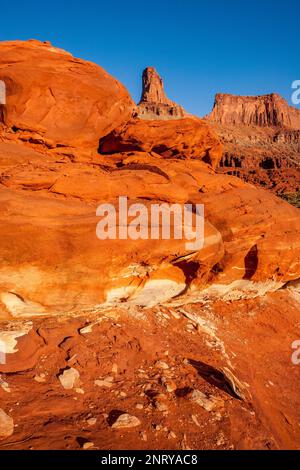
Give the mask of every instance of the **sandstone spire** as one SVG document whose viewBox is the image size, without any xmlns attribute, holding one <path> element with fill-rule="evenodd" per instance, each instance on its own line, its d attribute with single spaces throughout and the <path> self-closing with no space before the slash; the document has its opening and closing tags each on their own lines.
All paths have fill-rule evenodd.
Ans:
<svg viewBox="0 0 300 470">
<path fill-rule="evenodd" d="M 164 104 L 173 106 L 175 104 L 166 97 L 164 90 L 163 81 L 159 75 L 154 67 L 147 67 L 143 72 L 142 78 L 142 82 L 143 86 L 142 93 L 141 102 L 154 102 L 158 104 Z"/>
<path fill-rule="evenodd" d="M 181 106 L 168 99 L 164 91 L 163 81 L 154 67 L 148 67 L 143 71 L 142 80 L 142 96 L 138 108 L 138 116 L 144 119 L 178 119 L 184 117 L 185 113 Z"/>
</svg>

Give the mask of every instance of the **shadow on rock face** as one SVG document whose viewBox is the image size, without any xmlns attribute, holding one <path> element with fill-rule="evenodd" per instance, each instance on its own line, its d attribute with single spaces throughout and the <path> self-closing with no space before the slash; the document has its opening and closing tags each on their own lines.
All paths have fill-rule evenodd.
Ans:
<svg viewBox="0 0 300 470">
<path fill-rule="evenodd" d="M 175 393 L 178 398 L 183 398 L 189 395 L 193 390 L 191 387 L 184 387 L 176 390 Z"/>
<path fill-rule="evenodd" d="M 257 269 L 258 265 L 258 252 L 257 245 L 254 245 L 249 251 L 245 258 L 244 262 L 245 264 L 245 274 L 243 278 L 243 279 L 248 280 L 250 280 L 254 275 Z"/>
<path fill-rule="evenodd" d="M 241 400 L 241 398 L 233 387 L 231 382 L 226 376 L 223 372 L 211 366 L 200 361 L 196 361 L 190 358 L 189 362 L 197 371 L 199 375 L 207 381 L 207 382 L 225 392 L 234 398 Z"/>
<path fill-rule="evenodd" d="M 117 421 L 120 416 L 124 414 L 124 411 L 118 410 L 112 410 L 109 414 L 108 419 L 107 417 L 107 422 L 110 427 Z"/>
</svg>

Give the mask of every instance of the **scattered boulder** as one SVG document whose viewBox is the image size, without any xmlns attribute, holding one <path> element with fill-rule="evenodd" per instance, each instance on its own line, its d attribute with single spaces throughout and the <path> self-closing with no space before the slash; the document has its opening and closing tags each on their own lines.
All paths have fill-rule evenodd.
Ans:
<svg viewBox="0 0 300 470">
<path fill-rule="evenodd" d="M 97 418 L 93 417 L 92 418 L 88 418 L 86 421 L 89 426 L 93 426 L 96 425 L 97 421 Z"/>
<path fill-rule="evenodd" d="M 160 369 L 167 370 L 169 369 L 169 365 L 164 361 L 160 360 L 161 361 L 157 361 L 155 364 L 156 367 Z"/>
<path fill-rule="evenodd" d="M 3 411 L 5 410 L 0 409 L 0 439 L 4 439 L 12 435 L 14 431 L 14 423 L 13 418 L 8 415 Z"/>
<path fill-rule="evenodd" d="M 161 412 L 166 413 L 167 413 L 169 409 L 167 404 L 164 401 L 160 400 L 156 400 L 155 403 L 155 409 L 156 409 Z"/>
<path fill-rule="evenodd" d="M 147 442 L 148 439 L 146 431 L 141 431 L 143 432 L 139 432 L 141 433 L 139 434 L 142 441 Z"/>
<path fill-rule="evenodd" d="M 169 393 L 176 391 L 177 387 L 176 382 L 175 384 L 174 380 L 164 377 L 163 376 L 161 380 L 166 389 Z"/>
<path fill-rule="evenodd" d="M 189 398 L 190 400 L 203 408 L 207 411 L 209 412 L 214 410 L 214 409 L 222 407 L 224 404 L 223 400 L 217 397 L 215 397 L 211 395 L 207 395 L 204 393 L 198 390 L 194 390 L 190 393 Z"/>
<path fill-rule="evenodd" d="M 117 419 L 112 425 L 112 429 L 116 429 L 117 430 L 122 429 L 133 428 L 139 426 L 142 422 L 136 417 L 127 413 L 125 413 L 120 415 Z"/>
<path fill-rule="evenodd" d="M 113 377 L 107 377 L 103 379 L 98 379 L 94 382 L 96 386 L 100 387 L 111 388 L 113 387 L 113 383 L 114 379 Z"/>
<path fill-rule="evenodd" d="M 63 388 L 68 389 L 66 390 L 72 389 L 74 388 L 76 384 L 78 384 L 80 378 L 80 374 L 77 370 L 73 368 L 69 368 L 69 369 L 64 370 L 63 374 L 59 375 L 59 379 Z"/>
<path fill-rule="evenodd" d="M 140 403 L 137 403 L 136 405 L 136 409 L 141 410 L 144 408 L 144 405 Z"/>
<path fill-rule="evenodd" d="M 84 450 L 88 450 L 94 447 L 96 445 L 92 442 L 85 442 L 82 447 Z"/>
<path fill-rule="evenodd" d="M 46 375 L 43 373 L 40 374 L 35 376 L 34 379 L 35 381 L 39 383 L 43 383 L 46 382 Z"/>
</svg>

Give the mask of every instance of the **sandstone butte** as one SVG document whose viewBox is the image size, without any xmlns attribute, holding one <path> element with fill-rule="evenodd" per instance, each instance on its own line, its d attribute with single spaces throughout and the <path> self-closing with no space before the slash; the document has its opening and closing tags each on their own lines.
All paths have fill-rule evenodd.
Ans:
<svg viewBox="0 0 300 470">
<path fill-rule="evenodd" d="M 224 94 L 217 94 L 212 112 L 206 118 L 213 126 L 224 146 L 223 155 L 219 165 L 219 171 L 240 177 L 244 180 L 273 191 L 277 195 L 282 196 L 299 205 L 300 185 L 299 165 L 300 153 L 300 110 L 291 106 L 277 94 L 258 96 L 239 96 Z"/>
<path fill-rule="evenodd" d="M 0 281 L 0 343 L 6 345 L 6 362 L 0 365 L 0 393 L 15 422 L 21 423 L 12 436 L 0 441 L 0 448 L 30 448 L 29 433 L 35 437 L 35 448 L 82 448 L 87 440 L 102 448 L 295 448 L 300 446 L 299 419 L 299 370 L 291 362 L 291 342 L 299 338 L 300 221 L 298 209 L 265 190 L 219 171 L 226 156 L 218 135 L 220 126 L 251 126 L 252 133 L 278 123 L 277 102 L 285 109 L 284 102 L 275 95 L 270 98 L 272 105 L 264 114 L 267 98 L 263 98 L 262 113 L 257 115 L 253 99 L 237 108 L 247 122 L 240 122 L 239 113 L 230 118 L 231 109 L 236 109 L 235 98 L 219 98 L 211 116 L 205 120 L 168 111 L 178 106 L 166 98 L 158 75 L 152 67 L 145 70 L 143 80 L 143 99 L 137 108 L 125 88 L 99 66 L 77 59 L 48 43 L 15 41 L 0 44 L 0 79 L 7 85 L 7 103 L 1 108 L 0 141 L 0 228 L 1 250 Z M 205 204 L 205 239 L 203 249 L 193 252 L 186 250 L 185 240 L 99 240 L 96 236 L 96 209 L 101 202 L 115 203 L 120 195 L 149 206 L 155 202 Z M 113 425 L 121 414 L 115 416 L 116 409 L 136 417 L 142 424 L 121 441 Z M 57 376 L 70 368 L 77 370 L 80 383 L 74 391 L 63 390 Z M 287 110 L 280 125 L 297 126 L 297 115 Z M 136 408 L 142 390 L 148 390 L 139 409 L 150 407 L 150 418 Z M 185 390 L 200 389 L 192 395 L 202 397 L 202 403 L 192 402 Z M 163 404 L 154 401 L 154 396 L 168 393 Z M 156 370 L 162 362 L 166 363 L 157 382 Z M 86 434 L 85 428 L 91 420 L 98 424 Z M 205 426 L 206 442 L 199 433 L 199 426 Z M 93 385 L 95 381 L 105 386 L 103 390 Z M 179 408 L 184 424 L 178 422 Z M 85 424 L 78 423 L 85 414 Z"/>
</svg>

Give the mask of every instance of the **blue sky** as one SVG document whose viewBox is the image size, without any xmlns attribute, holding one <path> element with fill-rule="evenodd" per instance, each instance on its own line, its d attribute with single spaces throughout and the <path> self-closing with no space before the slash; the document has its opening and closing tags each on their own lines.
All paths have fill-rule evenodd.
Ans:
<svg viewBox="0 0 300 470">
<path fill-rule="evenodd" d="M 209 112 L 213 103 L 215 93 L 222 92 L 251 95 L 278 92 L 290 102 L 292 81 L 300 78 L 300 0 L 210 0 L 125 0 L 103 1 L 50 0 L 46 2 L 15 0 L 11 2 L 1 2 L 0 13 L 1 17 L 0 40 L 31 39 L 49 40 L 55 45 L 68 50 L 76 56 L 96 62 L 121 81 L 129 90 L 135 100 L 139 100 L 141 89 L 141 72 L 148 65 L 155 66 L 164 79 L 165 87 L 169 97 L 181 104 L 190 112 L 201 116 Z"/>
</svg>

